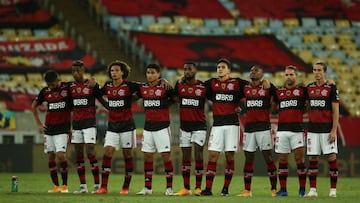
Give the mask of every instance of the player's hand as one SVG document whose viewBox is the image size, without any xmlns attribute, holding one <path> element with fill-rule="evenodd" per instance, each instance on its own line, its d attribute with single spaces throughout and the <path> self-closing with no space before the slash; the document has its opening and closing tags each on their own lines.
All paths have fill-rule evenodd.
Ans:
<svg viewBox="0 0 360 203">
<path fill-rule="evenodd" d="M 336 132 L 331 131 L 328 138 L 328 141 L 330 144 L 335 142 L 337 138 Z"/>
<path fill-rule="evenodd" d="M 171 89 L 171 85 L 169 83 L 166 79 L 161 78 L 160 80 L 159 78 L 159 80 L 161 87 L 162 87 L 168 90 Z"/>
<path fill-rule="evenodd" d="M 331 79 L 328 79 L 325 81 L 327 85 L 336 85 L 335 81 Z"/>
<path fill-rule="evenodd" d="M 184 84 L 185 82 L 185 78 L 186 77 L 182 76 L 178 79 L 178 83 L 180 84 Z"/>
<path fill-rule="evenodd" d="M 235 110 L 236 114 L 240 115 L 242 110 L 241 107 L 239 107 L 235 108 Z"/>
<path fill-rule="evenodd" d="M 39 124 L 38 127 L 39 132 L 42 134 L 44 134 L 46 129 L 46 126 L 42 125 L 44 124 Z"/>
<path fill-rule="evenodd" d="M 269 89 L 271 85 L 270 84 L 269 80 L 265 79 L 261 81 L 261 83 L 264 89 Z"/>
<path fill-rule="evenodd" d="M 94 77 L 90 77 L 88 80 L 87 86 L 88 85 L 90 87 L 95 87 L 96 83 L 96 81 Z"/>
</svg>

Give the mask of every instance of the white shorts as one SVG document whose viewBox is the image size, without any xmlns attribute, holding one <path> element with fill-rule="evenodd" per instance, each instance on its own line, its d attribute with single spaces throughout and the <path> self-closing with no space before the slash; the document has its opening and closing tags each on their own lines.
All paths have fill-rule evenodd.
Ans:
<svg viewBox="0 0 360 203">
<path fill-rule="evenodd" d="M 143 134 L 142 149 L 140 149 L 144 152 L 148 152 L 151 153 L 156 152 L 156 150 L 161 153 L 162 152 L 170 152 L 171 150 L 171 138 L 170 127 L 155 131 L 150 131 L 144 130 Z"/>
<path fill-rule="evenodd" d="M 60 134 L 56 135 L 44 135 L 44 153 L 53 152 L 66 152 L 68 140 L 69 137 L 68 134 Z"/>
<path fill-rule="evenodd" d="M 270 150 L 273 149 L 273 139 L 270 130 L 264 130 L 266 131 L 261 131 L 249 133 L 244 132 L 243 141 L 243 150 L 249 152 L 255 152 L 258 147 L 260 151 L 266 150 Z"/>
<path fill-rule="evenodd" d="M 287 154 L 291 152 L 291 150 L 293 150 L 300 147 L 304 147 L 305 145 L 304 137 L 304 133 L 302 132 L 281 131 L 280 132 L 279 130 L 276 134 L 275 143 L 275 152 L 278 153 Z"/>
<path fill-rule="evenodd" d="M 226 152 L 231 151 L 235 152 L 238 150 L 239 142 L 240 131 L 240 127 L 236 125 L 228 125 L 224 126 L 213 126 L 211 130 L 210 137 L 209 136 L 208 150 L 213 151 L 222 152 Z"/>
<path fill-rule="evenodd" d="M 73 130 L 72 133 L 71 143 L 86 143 L 95 144 L 96 142 L 96 128 L 94 127 L 89 128 L 80 130 Z"/>
<path fill-rule="evenodd" d="M 109 146 L 113 147 L 117 150 L 119 150 L 121 146 L 121 148 L 136 148 L 136 143 L 137 145 L 136 138 L 136 130 L 131 130 L 133 131 L 128 131 L 119 133 L 108 131 L 106 132 L 105 139 L 104 147 Z"/>
<path fill-rule="evenodd" d="M 192 147 L 192 143 L 195 143 L 199 145 L 200 146 L 204 146 L 206 139 L 206 131 L 204 130 L 202 130 L 187 132 L 180 129 L 180 137 L 179 135 L 180 142 L 179 146 L 182 147 Z"/>
<path fill-rule="evenodd" d="M 336 141 L 330 144 L 328 141 L 329 133 L 312 133 L 308 132 L 307 137 L 307 155 L 321 155 L 321 151 L 324 154 L 338 153 L 337 140 L 337 139 L 334 140 Z"/>
</svg>

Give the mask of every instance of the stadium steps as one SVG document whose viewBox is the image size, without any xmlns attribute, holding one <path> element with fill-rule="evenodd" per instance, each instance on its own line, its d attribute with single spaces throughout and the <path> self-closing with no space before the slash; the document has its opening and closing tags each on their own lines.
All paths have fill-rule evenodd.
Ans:
<svg viewBox="0 0 360 203">
<path fill-rule="evenodd" d="M 143 73 L 140 74 L 134 67 L 133 62 L 130 57 L 126 56 L 125 52 L 118 47 L 117 39 L 111 37 L 100 28 L 102 27 L 96 24 L 96 20 L 91 18 L 88 12 L 87 8 L 85 8 L 77 1 L 52 1 L 53 5 L 60 16 L 61 20 L 64 25 L 67 24 L 69 25 L 69 36 L 75 40 L 79 42 L 79 38 L 83 43 L 82 47 L 80 41 L 80 47 L 84 49 L 90 53 L 102 63 L 105 65 L 116 59 L 125 61 L 132 67 L 133 67 L 131 76 L 130 74 L 130 79 L 137 80 L 143 80 Z"/>
</svg>

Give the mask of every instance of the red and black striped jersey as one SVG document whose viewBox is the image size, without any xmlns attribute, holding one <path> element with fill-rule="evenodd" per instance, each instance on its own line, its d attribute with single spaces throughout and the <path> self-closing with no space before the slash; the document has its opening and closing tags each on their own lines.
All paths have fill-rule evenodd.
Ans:
<svg viewBox="0 0 360 203">
<path fill-rule="evenodd" d="M 180 128 L 185 131 L 189 132 L 199 130 L 206 130 L 206 119 L 204 111 L 204 107 L 206 98 L 206 88 L 204 82 L 197 80 L 194 84 L 180 83 L 177 82 L 175 86 L 175 93 L 179 98 L 179 104 L 180 124 Z"/>
<path fill-rule="evenodd" d="M 306 88 L 302 86 L 296 86 L 291 88 L 281 87 L 277 90 L 275 95 L 274 100 L 278 105 L 279 109 L 278 122 L 278 131 L 283 131 L 302 132 L 304 131 L 303 120 L 303 116 L 305 108 L 305 104 L 307 97 Z"/>
<path fill-rule="evenodd" d="M 307 86 L 307 93 L 308 93 L 310 109 L 309 114 L 309 132 L 322 133 L 326 133 L 331 131 L 333 118 L 332 117 L 332 102 L 339 102 L 339 96 L 338 91 L 335 85 L 331 85 L 325 84 L 318 86 L 315 81 Z"/>
<path fill-rule="evenodd" d="M 273 97 L 276 93 L 276 87 L 271 83 L 269 89 L 264 89 L 262 85 L 252 86 L 249 81 L 245 86 L 243 91 L 246 99 L 245 102 L 246 111 L 245 122 L 245 132 L 251 132 L 267 130 L 271 128 L 270 121 L 270 111 L 272 95 Z"/>
<path fill-rule="evenodd" d="M 117 133 L 122 132 L 130 131 L 135 129 L 135 123 L 133 118 L 133 114 L 131 109 L 132 101 L 132 94 L 139 91 L 139 84 L 133 82 L 127 81 L 123 81 L 123 83 L 116 87 L 112 82 L 106 82 L 104 86 L 100 89 L 100 94 L 106 96 L 108 101 L 109 118 L 108 121 L 108 131 L 117 132 Z"/>
<path fill-rule="evenodd" d="M 56 135 L 70 132 L 71 124 L 71 108 L 72 108 L 70 96 L 69 87 L 67 83 L 62 83 L 56 88 L 52 88 L 46 87 L 41 90 L 35 100 L 39 104 L 43 104 L 41 103 L 47 102 L 47 111 L 45 119 L 45 127 L 46 125 L 45 134 L 48 135 Z"/>
<path fill-rule="evenodd" d="M 97 84 L 93 87 L 89 87 L 87 79 L 80 83 L 76 82 L 69 82 L 69 86 L 73 105 L 73 118 L 72 123 L 73 129 L 78 130 L 96 126 L 96 110 L 95 101 L 94 88 L 96 92 L 99 89 L 99 85 Z"/>
<path fill-rule="evenodd" d="M 207 91 L 207 97 L 213 104 L 213 126 L 234 125 L 239 125 L 239 119 L 237 114 L 235 110 L 239 106 L 240 100 L 243 96 L 243 88 L 247 81 L 239 78 L 230 78 L 224 81 L 222 81 L 216 78 L 211 78 L 205 82 L 206 87 Z"/>
<path fill-rule="evenodd" d="M 171 99 L 174 97 L 175 93 L 173 88 L 167 89 L 160 85 L 150 86 L 146 83 L 145 83 L 140 86 L 140 90 L 138 93 L 139 97 L 143 98 L 143 104 L 145 112 L 145 124 L 144 129 L 150 131 L 155 131 L 163 129 L 169 127 L 170 123 L 169 112 L 169 107 Z"/>
</svg>

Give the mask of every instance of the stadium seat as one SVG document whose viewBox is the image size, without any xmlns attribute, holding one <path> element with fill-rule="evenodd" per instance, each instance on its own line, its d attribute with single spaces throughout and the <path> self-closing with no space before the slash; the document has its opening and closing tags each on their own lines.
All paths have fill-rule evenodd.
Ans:
<svg viewBox="0 0 360 203">
<path fill-rule="evenodd" d="M 32 33 L 31 29 L 26 29 L 22 28 L 24 29 L 19 29 L 17 30 L 18 34 L 18 36 L 25 38 L 31 39 L 33 37 L 33 33 Z"/>
<path fill-rule="evenodd" d="M 148 29 L 146 29 L 150 32 L 157 33 L 163 33 L 165 29 L 165 25 L 164 24 L 156 23 L 152 23 L 148 25 Z"/>
<path fill-rule="evenodd" d="M 313 58 L 312 55 L 312 51 L 308 50 L 303 50 L 299 51 L 298 55 L 303 61 L 307 63 L 311 63 Z"/>
<path fill-rule="evenodd" d="M 211 31 L 213 35 L 225 35 L 227 33 L 227 29 L 224 27 L 215 27 L 217 28 L 213 28 Z"/>
<path fill-rule="evenodd" d="M 231 18 L 232 19 L 220 19 L 220 25 L 227 28 L 234 26 L 235 26 L 236 23 L 235 20 Z"/>
<path fill-rule="evenodd" d="M 314 53 L 313 54 L 315 57 L 324 59 L 327 58 L 330 54 L 330 52 L 325 50 L 317 50 L 312 52 Z"/>
<path fill-rule="evenodd" d="M 210 35 L 211 34 L 211 30 L 209 28 L 201 26 L 202 27 L 198 27 L 194 28 L 196 29 L 196 34 L 203 35 Z"/>
<path fill-rule="evenodd" d="M 268 21 L 267 18 L 261 17 L 255 17 L 253 20 L 253 25 L 260 28 L 263 27 L 267 26 L 268 25 Z"/>
<path fill-rule="evenodd" d="M 254 26 L 250 26 L 252 27 L 245 27 L 244 32 L 244 33 L 248 35 L 252 35 L 259 34 L 260 32 L 259 28 Z"/>
<path fill-rule="evenodd" d="M 204 21 L 204 26 L 210 29 L 212 29 L 216 28 L 220 26 L 220 24 L 218 20 L 219 19 L 211 18 L 205 18 Z"/>
<path fill-rule="evenodd" d="M 146 29 L 147 29 L 148 25 L 151 24 L 155 23 L 156 21 L 155 17 L 152 15 L 141 15 L 140 18 L 140 22 L 142 26 Z"/>
<path fill-rule="evenodd" d="M 327 64 L 330 66 L 335 67 L 333 66 L 338 66 L 342 64 L 342 60 L 340 58 L 328 57 L 327 60 Z"/>
<path fill-rule="evenodd" d="M 121 27 L 124 22 L 124 20 L 123 16 L 109 16 L 108 19 L 109 27 L 111 30 L 118 31 Z"/>
<path fill-rule="evenodd" d="M 14 37 L 17 36 L 16 31 L 15 29 L 9 28 L 5 28 L 1 29 L 2 36 L 3 35 L 8 38 Z"/>
<path fill-rule="evenodd" d="M 338 34 L 337 39 L 338 37 L 338 42 L 339 44 L 352 42 L 352 35 L 350 34 Z"/>
<path fill-rule="evenodd" d="M 43 81 L 43 76 L 39 73 L 27 73 L 26 75 L 29 86 L 30 85 L 34 87 L 40 87 L 38 88 L 46 86 L 46 84 L 44 80 Z"/>
<path fill-rule="evenodd" d="M 339 58 L 343 61 L 347 60 L 346 59 L 346 54 L 344 50 L 336 50 L 332 51 L 330 56 L 332 57 Z"/>
<path fill-rule="evenodd" d="M 72 81 L 73 81 L 73 77 L 72 74 L 60 74 L 60 77 L 61 81 L 67 82 Z"/>
<path fill-rule="evenodd" d="M 318 42 L 319 43 L 313 43 L 307 44 L 307 47 L 314 52 L 316 51 L 320 51 L 323 50 L 324 47 L 323 44 Z"/>
<path fill-rule="evenodd" d="M 242 29 L 245 29 L 245 27 L 250 27 L 252 26 L 252 22 L 250 20 L 242 19 L 238 19 L 237 24 L 236 26 Z"/>
<path fill-rule="evenodd" d="M 269 27 L 261 27 L 260 29 L 260 33 L 263 34 L 273 34 L 273 30 Z"/>
<path fill-rule="evenodd" d="M 178 24 L 172 23 L 168 24 L 165 24 L 164 32 L 167 33 L 172 34 L 176 34 L 180 32 L 180 28 Z"/>
<path fill-rule="evenodd" d="M 283 22 L 280 20 L 269 20 L 269 25 L 268 25 L 272 30 L 276 30 L 284 28 L 283 27 Z"/>
<path fill-rule="evenodd" d="M 172 23 L 172 19 L 170 17 L 166 16 L 161 16 L 157 17 L 157 23 L 166 24 Z"/>
<path fill-rule="evenodd" d="M 185 16 L 173 16 L 174 23 L 178 24 L 179 25 L 188 24 L 188 18 Z"/>
<path fill-rule="evenodd" d="M 313 43 L 318 42 L 318 36 L 315 34 L 304 34 L 303 36 L 303 40 L 305 44 Z"/>
<path fill-rule="evenodd" d="M 301 23 L 303 27 L 309 27 L 314 28 L 312 27 L 317 27 L 317 22 L 316 18 L 310 17 L 304 17 L 302 18 L 301 19 Z"/>
<path fill-rule="evenodd" d="M 324 45 L 325 49 L 330 51 L 339 50 L 340 49 L 340 45 L 336 43 L 331 43 Z"/>
<path fill-rule="evenodd" d="M 291 28 L 298 27 L 300 23 L 299 22 L 297 18 L 287 18 L 283 20 L 284 24 L 286 27 Z"/>
<path fill-rule="evenodd" d="M 190 34 L 196 34 L 196 29 L 193 25 L 187 24 L 180 24 L 180 33 L 185 35 Z"/>
<path fill-rule="evenodd" d="M 345 19 L 336 19 L 335 22 L 335 26 L 338 28 L 342 28 L 340 29 L 344 28 L 348 28 L 351 27 L 349 20 Z"/>
<path fill-rule="evenodd" d="M 49 33 L 47 29 L 33 29 L 33 35 L 37 38 L 45 38 L 49 37 Z"/>
<path fill-rule="evenodd" d="M 201 18 L 189 18 L 188 21 L 190 25 L 197 27 L 204 26 L 204 20 Z"/>
<path fill-rule="evenodd" d="M 355 59 L 359 61 L 360 61 L 360 51 L 353 51 L 348 53 L 348 57 L 351 59 Z"/>
<path fill-rule="evenodd" d="M 322 27 L 330 27 L 330 28 L 335 26 L 334 21 L 331 19 L 319 19 L 319 25 Z"/>
</svg>

